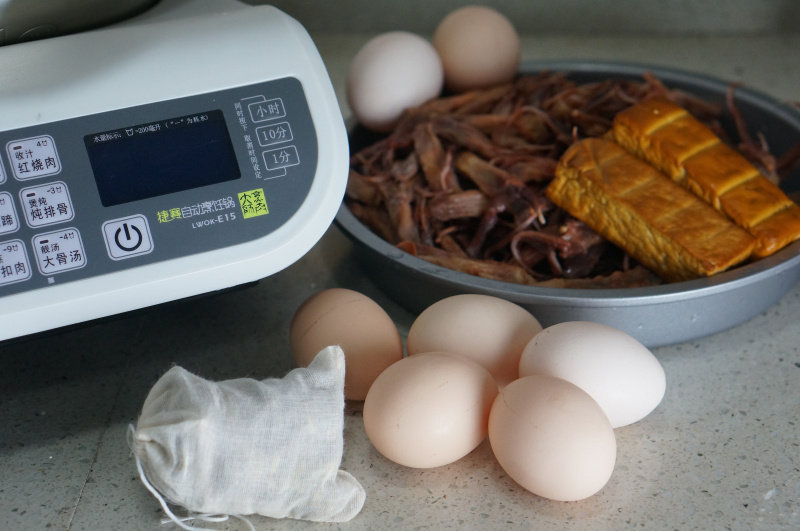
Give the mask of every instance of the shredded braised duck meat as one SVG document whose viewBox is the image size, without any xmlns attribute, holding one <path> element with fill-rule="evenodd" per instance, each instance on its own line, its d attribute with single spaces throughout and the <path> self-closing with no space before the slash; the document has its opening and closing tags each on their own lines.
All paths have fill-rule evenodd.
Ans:
<svg viewBox="0 0 800 531">
<path fill-rule="evenodd" d="M 612 288 L 654 285 L 662 281 L 582 223 L 554 205 L 544 193 L 562 153 L 577 139 L 606 135 L 617 112 L 647 98 L 664 96 L 690 111 L 723 139 L 730 137 L 719 122 L 724 108 L 683 91 L 669 88 L 653 75 L 646 74 L 640 79 L 615 79 L 579 84 L 560 72 L 521 76 L 508 85 L 436 99 L 406 112 L 392 133 L 353 153 L 345 203 L 354 215 L 379 236 L 403 250 L 435 264 L 482 277 L 528 285 L 576 288 Z M 777 179 L 781 173 L 787 174 L 800 160 L 800 143 L 779 159 L 771 155 L 763 135 L 751 136 L 735 105 L 735 87 L 730 87 L 725 102 L 738 134 L 738 149 L 768 175 Z"/>
</svg>

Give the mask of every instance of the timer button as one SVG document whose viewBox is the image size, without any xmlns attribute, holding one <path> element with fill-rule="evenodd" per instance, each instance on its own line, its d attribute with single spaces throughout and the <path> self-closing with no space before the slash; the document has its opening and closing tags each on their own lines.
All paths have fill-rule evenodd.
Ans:
<svg viewBox="0 0 800 531">
<path fill-rule="evenodd" d="M 107 221 L 103 224 L 102 229 L 108 255 L 113 260 L 120 260 L 150 253 L 153 249 L 153 244 L 148 222 L 145 216 L 137 214 L 132 216 Z"/>
</svg>

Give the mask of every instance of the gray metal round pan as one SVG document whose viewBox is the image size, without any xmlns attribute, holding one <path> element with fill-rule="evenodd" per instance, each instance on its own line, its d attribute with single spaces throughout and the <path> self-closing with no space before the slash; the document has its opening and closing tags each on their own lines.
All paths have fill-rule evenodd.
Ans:
<svg viewBox="0 0 800 531">
<path fill-rule="evenodd" d="M 708 278 L 641 288 L 607 289 L 567 289 L 524 286 L 485 279 L 437 266 L 401 251 L 371 232 L 342 204 L 335 223 L 354 243 L 354 250 L 365 272 L 387 295 L 412 312 L 417 313 L 441 298 L 460 293 L 480 293 L 501 297 L 525 307 L 545 326 L 569 320 L 588 320 L 607 324 L 627 332 L 649 347 L 676 344 L 716 333 L 742 323 L 773 305 L 800 280 L 800 240 L 769 257 Z M 644 65 L 570 61 L 526 63 L 522 72 L 553 71 L 568 72 L 575 81 L 586 82 L 613 77 L 640 77 L 649 71 L 671 88 L 677 88 L 722 104 L 730 82 L 683 71 Z M 737 107 L 747 123 L 764 134 L 773 153 L 780 154 L 800 140 L 800 110 L 760 93 L 739 86 L 736 90 Z M 796 171 L 784 183 L 783 188 L 789 192 L 800 190 L 800 172 Z"/>
</svg>

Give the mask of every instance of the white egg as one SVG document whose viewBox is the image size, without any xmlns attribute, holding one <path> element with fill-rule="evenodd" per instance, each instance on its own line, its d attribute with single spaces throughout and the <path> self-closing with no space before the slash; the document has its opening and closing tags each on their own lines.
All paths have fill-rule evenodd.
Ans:
<svg viewBox="0 0 800 531">
<path fill-rule="evenodd" d="M 525 347 L 520 358 L 519 371 L 520 377 L 536 374 L 548 375 L 566 380 L 581 388 L 594 398 L 607 415 L 612 426 L 616 428 L 637 422 L 652 412 L 662 400 L 667 386 L 664 369 L 652 352 L 630 335 L 613 327 L 593 322 L 574 321 L 553 325 L 538 333 Z"/>
<path fill-rule="evenodd" d="M 365 44 L 352 60 L 347 76 L 347 98 L 352 111 L 359 123 L 368 128 L 380 132 L 387 132 L 392 129 L 404 111 L 439 95 L 442 89 L 444 77 L 441 59 L 432 44 L 421 36 L 409 32 L 395 31 L 375 36 Z"/>
</svg>

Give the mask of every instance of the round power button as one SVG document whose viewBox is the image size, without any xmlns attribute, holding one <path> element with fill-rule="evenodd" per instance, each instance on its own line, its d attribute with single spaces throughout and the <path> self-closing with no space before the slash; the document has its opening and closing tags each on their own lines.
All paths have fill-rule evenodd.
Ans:
<svg viewBox="0 0 800 531">
<path fill-rule="evenodd" d="M 138 214 L 130 216 L 107 221 L 102 226 L 103 233 L 109 257 L 114 260 L 119 260 L 150 253 L 153 249 L 153 244 L 147 220 L 145 216 Z"/>
</svg>

